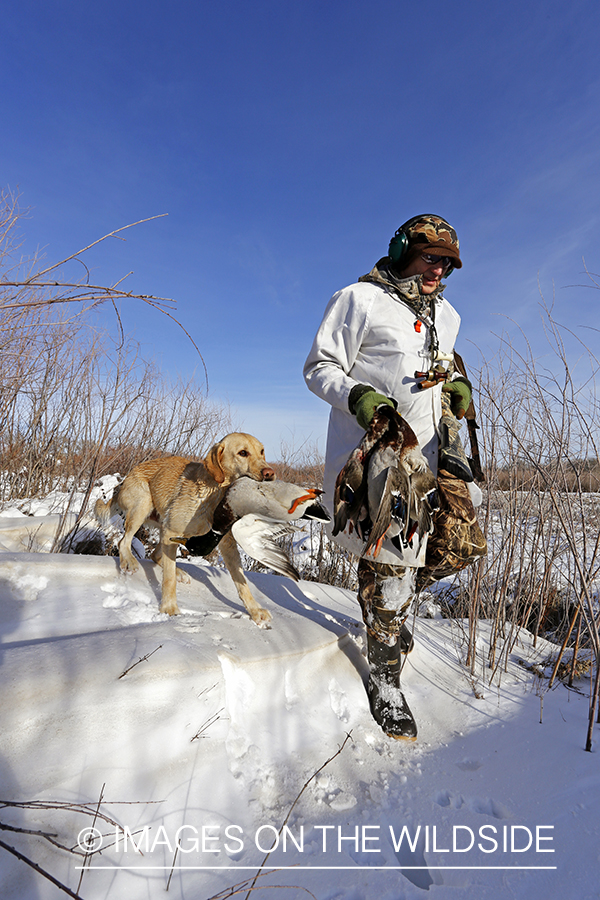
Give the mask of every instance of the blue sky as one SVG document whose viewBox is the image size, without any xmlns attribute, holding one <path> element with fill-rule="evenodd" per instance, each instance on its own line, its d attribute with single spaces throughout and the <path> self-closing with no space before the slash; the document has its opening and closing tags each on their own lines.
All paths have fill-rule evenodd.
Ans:
<svg viewBox="0 0 600 900">
<path fill-rule="evenodd" d="M 467 360 L 496 350 L 495 334 L 517 322 L 542 349 L 538 281 L 548 301 L 555 294 L 556 317 L 573 327 L 600 324 L 598 292 L 571 286 L 586 283 L 582 256 L 591 271 L 600 271 L 600 4 L 586 0 L 409 3 L 398 0 L 299 2 L 264 0 L 83 3 L 21 0 L 3 10 L 1 185 L 20 188 L 22 204 L 33 209 L 24 226 L 24 253 L 42 247 L 53 262 L 112 230 L 147 216 L 168 214 L 94 250 L 87 259 L 97 282 L 114 281 L 133 269 L 128 288 L 176 299 L 179 317 L 200 347 L 208 370 L 210 397 L 230 402 L 237 424 L 263 439 L 269 459 L 278 457 L 280 442 L 324 441 L 328 408 L 304 388 L 302 366 L 330 295 L 370 269 L 401 222 L 421 212 L 437 212 L 458 229 L 464 267 L 450 279 L 447 295 L 464 318 L 458 348 Z M 199 363 L 176 327 L 155 313 L 131 304 L 123 309 L 124 322 L 168 374 L 189 376 Z"/>
</svg>

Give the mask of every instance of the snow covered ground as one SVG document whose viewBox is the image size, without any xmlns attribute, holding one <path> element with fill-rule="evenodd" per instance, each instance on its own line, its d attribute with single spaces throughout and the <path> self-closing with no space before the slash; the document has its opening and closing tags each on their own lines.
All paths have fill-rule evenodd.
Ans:
<svg viewBox="0 0 600 900">
<path fill-rule="evenodd" d="M 279 900 L 401 900 L 405 898 L 528 898 L 600 898 L 600 772 L 598 752 L 584 752 L 588 683 L 571 692 L 560 683 L 551 691 L 523 665 L 548 656 L 550 649 L 543 641 L 535 652 L 523 631 L 498 686 L 486 685 L 484 652 L 474 681 L 461 663 L 465 650 L 460 621 L 416 619 L 416 648 L 407 660 L 402 682 L 419 726 L 419 741 L 409 745 L 386 738 L 370 717 L 365 690 L 364 634 L 355 597 L 341 589 L 264 574 L 248 575 L 257 599 L 273 613 L 272 629 L 263 632 L 248 620 L 227 572 L 199 563 L 184 563 L 192 584 L 177 586 L 182 615 L 172 619 L 158 613 L 160 586 L 156 567 L 147 561 L 132 578 L 120 575 L 115 558 L 27 552 L 44 548 L 56 523 L 41 506 L 34 517 L 5 512 L 0 519 L 0 571 L 1 801 L 28 801 L 30 806 L 1 808 L 0 821 L 19 828 L 52 832 L 60 843 L 73 848 L 91 826 L 98 830 L 96 848 L 82 877 L 83 860 L 35 836 L 3 831 L 0 837 L 86 900 L 140 900 L 166 896 L 196 900 L 233 895 L 227 888 L 257 879 L 252 897 Z M 0 896 L 5 900 L 49 900 L 66 894 L 7 851 L 0 848 Z M 98 805 L 103 818 L 69 808 L 69 804 Z"/>
</svg>

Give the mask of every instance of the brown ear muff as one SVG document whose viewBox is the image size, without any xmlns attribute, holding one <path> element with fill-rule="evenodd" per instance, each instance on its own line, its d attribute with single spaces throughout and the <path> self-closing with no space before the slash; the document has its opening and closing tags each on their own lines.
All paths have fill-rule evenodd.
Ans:
<svg viewBox="0 0 600 900">
<path fill-rule="evenodd" d="M 205 460 L 205 466 L 210 474 L 218 484 L 222 484 L 225 479 L 225 474 L 221 465 L 221 462 L 224 450 L 223 444 L 216 444 L 211 450 Z"/>
</svg>

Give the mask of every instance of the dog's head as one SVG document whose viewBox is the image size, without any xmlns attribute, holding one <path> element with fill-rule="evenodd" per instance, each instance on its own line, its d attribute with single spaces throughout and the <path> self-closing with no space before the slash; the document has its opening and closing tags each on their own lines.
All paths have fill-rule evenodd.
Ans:
<svg viewBox="0 0 600 900">
<path fill-rule="evenodd" d="M 204 461 L 207 470 L 218 484 L 230 483 L 243 476 L 248 476 L 257 481 L 271 481 L 275 479 L 275 472 L 265 461 L 264 447 L 260 441 L 251 435 L 243 433 L 233 433 L 227 435 L 220 441 L 212 447 Z"/>
</svg>

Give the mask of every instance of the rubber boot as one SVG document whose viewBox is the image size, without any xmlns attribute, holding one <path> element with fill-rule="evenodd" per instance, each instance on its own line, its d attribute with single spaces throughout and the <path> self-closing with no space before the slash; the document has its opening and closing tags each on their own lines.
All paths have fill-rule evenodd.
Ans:
<svg viewBox="0 0 600 900">
<path fill-rule="evenodd" d="M 391 646 L 380 642 L 367 633 L 368 651 L 368 658 L 370 666 L 370 673 L 367 687 L 370 709 L 375 720 L 389 737 L 399 740 L 417 740 L 417 727 L 410 709 L 400 688 L 400 653 L 399 642 Z"/>
</svg>

